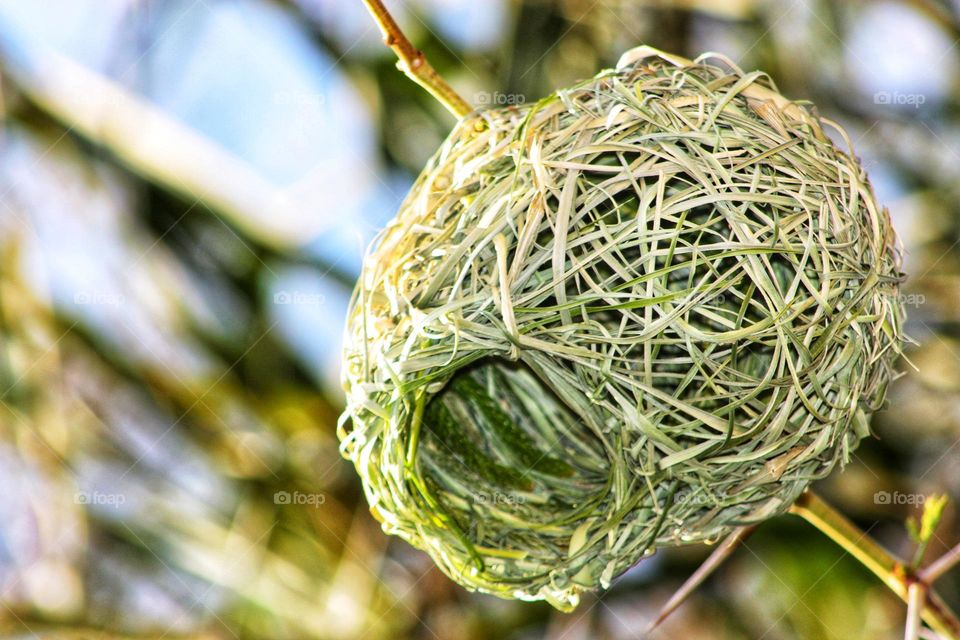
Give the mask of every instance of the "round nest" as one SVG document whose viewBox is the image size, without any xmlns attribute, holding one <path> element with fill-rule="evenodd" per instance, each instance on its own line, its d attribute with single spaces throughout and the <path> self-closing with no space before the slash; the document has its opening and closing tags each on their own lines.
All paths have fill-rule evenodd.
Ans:
<svg viewBox="0 0 960 640">
<path fill-rule="evenodd" d="M 425 550 L 449 576 L 466 587 L 506 597 L 544 599 L 563 610 L 576 606 L 579 591 L 602 586 L 659 547 L 712 541 L 738 527 L 784 512 L 809 484 L 846 460 L 868 430 L 868 416 L 881 405 L 901 343 L 900 256 L 889 220 L 855 157 L 839 150 L 823 132 L 829 126 L 850 146 L 843 130 L 802 105 L 785 100 L 762 72 L 745 73 L 718 55 L 691 61 L 641 47 L 626 54 L 617 68 L 523 108 L 480 110 L 460 122 L 417 180 L 396 216 L 370 249 L 351 307 L 346 334 L 344 381 L 348 405 L 339 431 L 344 455 L 356 465 L 372 512 L 386 530 Z"/>
</svg>

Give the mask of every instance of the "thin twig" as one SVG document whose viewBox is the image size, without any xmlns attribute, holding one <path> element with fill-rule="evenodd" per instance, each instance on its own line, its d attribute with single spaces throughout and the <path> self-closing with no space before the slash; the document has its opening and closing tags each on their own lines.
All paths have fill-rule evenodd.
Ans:
<svg viewBox="0 0 960 640">
<path fill-rule="evenodd" d="M 398 68 L 412 80 L 425 89 L 459 119 L 473 111 L 472 107 L 448 85 L 429 63 L 422 52 L 416 49 L 403 33 L 381 0 L 362 0 L 380 28 L 386 45 L 390 47 L 398 57 Z"/>
<path fill-rule="evenodd" d="M 802 517 L 828 536 L 884 582 L 895 594 L 906 602 L 909 598 L 909 572 L 906 564 L 885 550 L 845 517 L 811 491 L 806 491 L 791 508 L 790 512 Z M 942 636 L 954 640 L 960 640 L 960 622 L 954 614 L 929 586 L 925 584 L 926 602 L 920 613 L 921 619 Z"/>
<path fill-rule="evenodd" d="M 740 545 L 755 529 L 755 525 L 737 529 L 724 540 L 671 597 L 667 603 L 662 607 L 657 617 L 649 626 L 646 631 L 646 635 L 651 633 L 689 597 L 691 593 L 701 585 Z"/>
<path fill-rule="evenodd" d="M 928 584 L 932 584 L 948 571 L 960 563 L 960 544 L 959 544 L 943 555 L 926 567 L 918 572 L 918 577 Z"/>
<path fill-rule="evenodd" d="M 907 607 L 907 617 L 905 627 L 904 640 L 919 640 L 920 635 L 921 621 L 920 615 L 924 605 L 926 590 L 923 584 L 918 582 L 913 582 L 908 586 Z"/>
</svg>

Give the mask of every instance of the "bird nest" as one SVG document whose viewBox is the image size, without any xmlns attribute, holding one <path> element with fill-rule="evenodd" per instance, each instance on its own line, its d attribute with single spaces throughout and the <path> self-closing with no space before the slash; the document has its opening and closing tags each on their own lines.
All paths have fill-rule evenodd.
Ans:
<svg viewBox="0 0 960 640">
<path fill-rule="evenodd" d="M 764 73 L 745 73 L 719 56 L 687 60 L 642 47 L 625 55 L 619 67 L 525 107 L 479 110 L 461 121 L 425 169 L 368 256 L 349 312 L 343 376 L 348 405 L 340 430 L 343 452 L 357 467 L 372 511 L 386 529 L 427 552 L 447 574 L 466 587 L 507 597 L 546 600 L 565 610 L 576 605 L 579 591 L 603 586 L 656 548 L 715 540 L 732 529 L 780 514 L 812 482 L 846 460 L 868 430 L 868 416 L 880 406 L 901 344 L 900 256 L 889 220 L 855 157 L 839 150 L 823 132 L 831 128 L 849 148 L 845 132 L 807 107 L 782 98 Z"/>
</svg>

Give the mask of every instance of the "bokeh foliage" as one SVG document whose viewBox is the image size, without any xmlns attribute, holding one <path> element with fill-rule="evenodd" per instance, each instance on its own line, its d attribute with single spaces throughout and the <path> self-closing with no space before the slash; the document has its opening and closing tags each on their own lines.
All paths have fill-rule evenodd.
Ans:
<svg viewBox="0 0 960 640">
<path fill-rule="evenodd" d="M 133 166 L 101 139 L 75 130 L 31 97 L 26 85 L 44 69 L 24 65 L 17 42 L 33 35 L 0 4 L 3 133 L 0 142 L 0 327 L 0 634 L 10 637 L 117 638 L 633 638 L 709 550 L 695 547 L 656 555 L 571 614 L 466 593 L 443 577 L 423 555 L 383 535 L 367 512 L 356 477 L 337 452 L 335 428 L 341 406 L 335 361 L 315 355 L 314 342 L 336 349 L 344 304 L 359 258 L 359 244 L 324 239 L 316 223 L 363 209 L 367 234 L 384 219 L 452 124 L 445 111 L 399 73 L 360 9 L 338 1 L 156 2 L 129 1 L 106 41 L 97 72 L 185 120 L 178 78 L 195 65 L 208 65 L 208 81 L 190 89 L 202 98 L 228 90 L 229 61 L 190 44 L 194 27 L 221 9 L 240 21 L 283 20 L 326 65 L 310 72 L 343 83 L 358 99 L 348 104 L 341 85 L 323 84 L 317 94 L 268 95 L 267 101 L 290 109 L 286 125 L 308 139 L 321 120 L 354 112 L 358 126 L 329 122 L 357 138 L 354 145 L 332 137 L 316 173 L 335 162 L 362 172 L 380 193 L 346 206 L 353 188 L 305 191 L 301 218 L 282 242 Z M 819 489 L 881 542 L 910 555 L 903 523 L 923 494 L 938 491 L 960 499 L 960 111 L 957 106 L 960 23 L 952 5 L 927 0 L 833 3 L 813 0 L 636 2 L 625 0 L 529 0 L 475 4 L 500 20 L 479 39 L 479 21 L 430 1 L 395 3 L 403 26 L 443 75 L 471 102 L 530 101 L 612 64 L 625 49 L 643 43 L 691 56 L 706 50 L 720 50 L 746 68 L 768 70 L 786 96 L 811 100 L 849 130 L 882 199 L 889 207 L 906 249 L 908 332 L 915 340 L 885 410 L 851 466 L 821 484 Z M 788 516 L 765 525 L 653 638 L 897 638 L 902 634 L 903 607 L 848 556 L 803 523 Z M 265 133 L 245 153 L 280 156 L 271 167 L 310 150 L 290 147 L 255 111 L 265 97 L 252 92 L 218 112 L 223 125 L 210 134 L 230 149 L 233 124 L 253 120 Z M 66 33 L 100 38 L 107 11 L 89 10 L 81 23 L 66 1 L 46 9 Z M 931 549 L 931 557 L 960 539 L 956 510 L 949 507 Z M 171 49 L 160 45 L 185 13 L 184 41 Z M 960 603 L 957 577 L 949 576 L 938 586 L 952 604 Z M 316 312 L 320 325 L 290 329 L 289 309 L 302 318 Z M 296 288 L 319 278 L 324 295 Z M 277 294 L 300 296 L 300 308 Z"/>
</svg>

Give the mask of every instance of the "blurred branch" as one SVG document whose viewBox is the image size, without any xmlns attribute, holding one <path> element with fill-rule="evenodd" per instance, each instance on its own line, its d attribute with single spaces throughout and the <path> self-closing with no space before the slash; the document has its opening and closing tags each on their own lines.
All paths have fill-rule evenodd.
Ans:
<svg viewBox="0 0 960 640">
<path fill-rule="evenodd" d="M 382 32 L 385 44 L 391 48 L 398 57 L 398 68 L 413 81 L 425 89 L 447 108 L 454 116 L 461 119 L 474 109 L 446 83 L 427 60 L 423 53 L 415 48 L 399 27 L 384 5 L 381 0 L 362 0 Z"/>
<path fill-rule="evenodd" d="M 904 638 L 906 640 L 919 640 L 921 624 L 921 614 L 926 596 L 926 591 L 923 584 L 915 582 L 909 585 L 907 592 L 907 605 L 908 607 Z"/>
<path fill-rule="evenodd" d="M 939 3 L 932 0 L 906 0 L 905 4 L 913 7 L 919 12 L 934 22 L 954 39 L 960 37 L 960 28 L 958 26 L 956 13 L 949 8 L 949 3 Z"/>
<path fill-rule="evenodd" d="M 272 247 L 283 247 L 302 239 L 291 238 L 262 222 L 277 217 L 288 217 L 308 209 L 264 177 L 253 167 L 194 130 L 180 123 L 163 111 L 109 79 L 39 43 L 28 40 L 0 20 L 0 53 L 4 70 L 27 97 L 41 109 L 66 125 L 68 129 L 109 150 L 125 165 L 146 179 L 191 200 L 196 200 L 222 214 L 246 233 Z"/>
<path fill-rule="evenodd" d="M 960 563 L 960 545 L 957 545 L 945 554 L 930 564 L 930 565 L 918 572 L 918 577 L 930 585 L 937 580 L 945 573 Z"/>
<path fill-rule="evenodd" d="M 885 583 L 899 598 L 910 603 L 909 584 L 918 579 L 911 575 L 906 564 L 885 550 L 864 532 L 857 528 L 853 523 L 814 493 L 806 490 L 790 508 L 790 512 L 803 518 L 829 537 Z M 925 585 L 926 599 L 919 615 L 932 629 L 946 638 L 960 639 L 960 622 L 929 585 Z"/>
<path fill-rule="evenodd" d="M 743 542 L 756 528 L 756 524 L 736 529 L 725 539 L 681 586 L 661 609 L 656 618 L 646 629 L 646 634 L 650 634 L 685 601 Z"/>
</svg>

